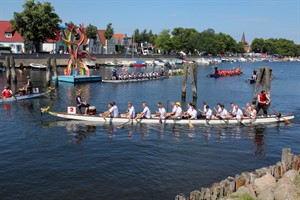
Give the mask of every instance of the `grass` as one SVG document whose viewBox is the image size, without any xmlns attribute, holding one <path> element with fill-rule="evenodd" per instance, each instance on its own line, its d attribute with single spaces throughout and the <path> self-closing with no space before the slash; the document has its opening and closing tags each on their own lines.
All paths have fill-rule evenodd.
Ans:
<svg viewBox="0 0 300 200">
<path fill-rule="evenodd" d="M 256 199 L 249 194 L 244 193 L 246 194 L 237 195 L 233 195 L 229 196 L 233 199 L 240 200 L 254 200 Z"/>
</svg>

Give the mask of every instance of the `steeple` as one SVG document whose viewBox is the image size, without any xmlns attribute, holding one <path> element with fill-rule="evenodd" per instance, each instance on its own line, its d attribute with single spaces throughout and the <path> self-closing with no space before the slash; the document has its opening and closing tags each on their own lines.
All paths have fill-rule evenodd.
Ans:
<svg viewBox="0 0 300 200">
<path fill-rule="evenodd" d="M 242 40 L 241 38 L 241 43 L 244 44 L 246 43 L 245 37 L 245 33 L 243 31 Z"/>
</svg>

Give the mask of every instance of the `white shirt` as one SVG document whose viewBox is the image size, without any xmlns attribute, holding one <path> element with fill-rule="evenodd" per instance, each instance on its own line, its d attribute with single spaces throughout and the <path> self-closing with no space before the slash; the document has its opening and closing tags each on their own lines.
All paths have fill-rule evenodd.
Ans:
<svg viewBox="0 0 300 200">
<path fill-rule="evenodd" d="M 150 109 L 146 106 L 143 111 L 144 115 L 144 117 L 149 119 L 150 117 L 151 119 L 151 113 Z"/>
<path fill-rule="evenodd" d="M 226 117 L 228 113 L 226 109 L 225 108 L 221 111 L 220 115 L 223 119 L 224 118 Z"/>
<path fill-rule="evenodd" d="M 212 115 L 212 110 L 210 109 L 209 108 L 206 112 L 206 119 L 211 119 Z"/>
<path fill-rule="evenodd" d="M 135 110 L 133 106 L 130 107 L 132 108 L 129 108 L 128 112 L 131 119 L 134 118 L 135 118 Z"/>
<path fill-rule="evenodd" d="M 190 106 L 189 109 L 188 108 L 187 112 L 190 116 L 192 114 L 192 110 Z"/>
<path fill-rule="evenodd" d="M 236 118 L 241 118 L 243 116 L 243 112 L 239 109 L 237 111 L 236 109 L 235 115 L 236 113 Z"/>
<path fill-rule="evenodd" d="M 192 112 L 190 113 L 189 113 L 191 117 L 189 118 L 192 119 L 197 119 L 197 110 L 195 109 L 190 111 Z"/>
<path fill-rule="evenodd" d="M 235 105 L 232 110 L 232 115 L 236 115 L 236 110 Z"/>
<path fill-rule="evenodd" d="M 207 105 L 204 105 L 203 110 L 205 113 L 207 111 L 206 106 Z"/>
<path fill-rule="evenodd" d="M 221 107 L 219 107 L 218 110 L 219 113 L 223 112 L 222 111 Z"/>
<path fill-rule="evenodd" d="M 172 112 L 176 113 L 177 107 L 175 104 L 172 110 Z"/>
<path fill-rule="evenodd" d="M 177 107 L 175 114 L 176 117 L 180 119 L 182 118 L 182 108 L 181 107 Z"/>
<path fill-rule="evenodd" d="M 114 107 L 113 113 L 113 117 L 119 117 L 119 111 L 117 106 L 116 105 L 112 106 Z"/>
<path fill-rule="evenodd" d="M 159 108 L 158 113 L 159 111 L 160 117 L 161 119 L 165 119 L 166 115 L 166 111 L 165 108 Z"/>
</svg>

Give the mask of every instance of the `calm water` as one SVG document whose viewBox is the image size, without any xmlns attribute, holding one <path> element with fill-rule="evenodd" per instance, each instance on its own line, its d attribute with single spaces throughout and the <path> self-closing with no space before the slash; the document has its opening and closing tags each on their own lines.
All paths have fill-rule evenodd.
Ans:
<svg viewBox="0 0 300 200">
<path fill-rule="evenodd" d="M 264 65 L 272 67 L 276 79 L 271 83 L 271 91 L 272 105 L 283 113 L 294 113 L 296 117 L 291 125 L 279 124 L 241 127 L 237 126 L 196 126 L 192 129 L 188 126 L 170 125 L 128 125 L 119 129 L 113 125 L 100 125 L 80 123 L 73 121 L 65 121 L 46 115 L 40 116 L 39 108 L 51 105 L 53 111 L 65 111 L 67 106 L 75 105 L 75 90 L 79 88 L 84 91 L 82 96 L 91 104 L 97 106 L 97 110 L 106 110 L 108 102 L 114 100 L 119 107 L 120 111 L 126 111 L 127 101 L 132 101 L 137 111 L 141 111 L 141 101 L 147 101 L 151 110 L 155 112 L 157 102 L 162 101 L 165 105 L 168 100 L 181 101 L 181 77 L 173 77 L 169 79 L 151 82 L 123 84 L 117 85 L 111 84 L 93 83 L 76 85 L 65 83 L 60 83 L 59 88 L 46 97 L 0 105 L 0 193 L 1 199 L 173 199 L 177 194 L 182 193 L 188 194 L 193 190 L 208 186 L 225 178 L 246 171 L 251 171 L 261 167 L 275 164 L 280 159 L 282 147 L 290 147 L 294 153 L 300 153 L 300 107 L 299 103 L 300 91 L 300 63 L 241 63 L 246 76 L 212 79 L 205 76 L 213 71 L 213 67 L 200 67 L 198 75 L 198 108 L 204 99 L 213 107 L 219 102 L 224 103 L 228 108 L 230 102 L 234 102 L 244 107 L 246 102 L 251 102 L 254 86 L 245 82 L 253 69 Z M 18 72 L 18 87 L 25 83 L 26 75 L 31 75 L 35 86 L 39 86 L 41 90 L 45 90 L 44 80 L 45 72 L 36 72 L 28 70 L 22 73 Z M 238 64 L 225 63 L 218 68 L 237 68 Z M 5 75 L 0 72 L 0 89 L 6 84 Z M 92 73 L 105 76 L 108 72 L 102 69 Z M 188 85 L 187 102 L 191 101 L 190 84 Z"/>
</svg>

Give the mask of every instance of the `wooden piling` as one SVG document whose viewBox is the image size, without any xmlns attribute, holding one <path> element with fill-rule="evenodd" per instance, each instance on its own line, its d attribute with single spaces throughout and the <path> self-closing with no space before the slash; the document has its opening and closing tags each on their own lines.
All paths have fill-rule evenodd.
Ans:
<svg viewBox="0 0 300 200">
<path fill-rule="evenodd" d="M 5 56 L 5 60 L 6 74 L 7 83 L 10 84 L 11 80 L 10 65 L 10 57 L 9 56 Z"/>
<path fill-rule="evenodd" d="M 56 58 L 52 58 L 52 64 L 53 70 L 53 74 L 55 82 L 55 85 L 57 88 L 58 84 L 58 78 L 57 67 L 57 63 Z"/>
<path fill-rule="evenodd" d="M 47 59 L 46 77 L 46 85 L 49 86 L 50 86 L 51 82 L 51 59 L 49 56 Z"/>
<path fill-rule="evenodd" d="M 15 61 L 13 56 L 10 56 L 10 66 L 12 81 L 13 83 L 17 83 L 17 78 L 15 66 Z"/>
<path fill-rule="evenodd" d="M 198 67 L 196 63 L 194 63 L 190 65 L 190 75 L 191 79 L 192 89 L 193 98 L 194 100 L 197 99 L 197 69 Z"/>
<path fill-rule="evenodd" d="M 189 63 L 185 62 L 183 65 L 183 70 L 182 85 L 182 99 L 185 99 L 186 97 L 186 87 L 187 75 L 188 71 Z"/>
<path fill-rule="evenodd" d="M 255 105 L 256 105 L 257 97 L 259 90 L 260 89 L 264 89 L 269 96 L 270 98 L 270 89 L 271 73 L 272 69 L 269 67 L 260 67 L 260 72 L 259 70 L 258 76 L 256 82 L 254 93 L 252 100 L 252 104 Z"/>
</svg>

